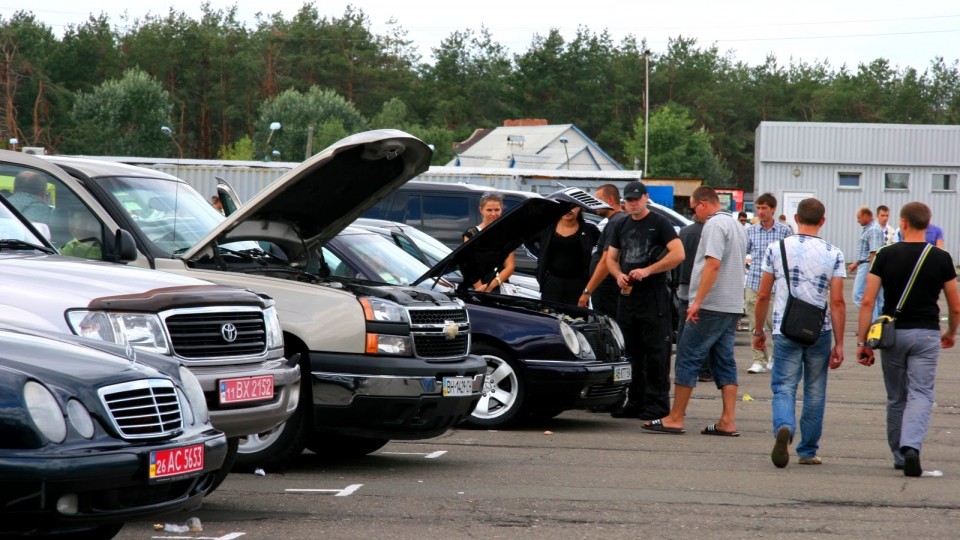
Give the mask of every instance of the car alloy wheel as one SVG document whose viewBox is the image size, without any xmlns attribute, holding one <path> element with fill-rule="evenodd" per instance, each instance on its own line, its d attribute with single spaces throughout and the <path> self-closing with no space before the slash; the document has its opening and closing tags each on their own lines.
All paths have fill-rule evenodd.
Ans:
<svg viewBox="0 0 960 540">
<path fill-rule="evenodd" d="M 524 382 L 514 361 L 496 349 L 483 345 L 478 345 L 473 347 L 472 353 L 482 356 L 485 360 L 487 365 L 486 375 L 482 392 L 479 402 L 466 423 L 476 427 L 499 427 L 508 425 L 519 419 L 524 396 Z"/>
</svg>

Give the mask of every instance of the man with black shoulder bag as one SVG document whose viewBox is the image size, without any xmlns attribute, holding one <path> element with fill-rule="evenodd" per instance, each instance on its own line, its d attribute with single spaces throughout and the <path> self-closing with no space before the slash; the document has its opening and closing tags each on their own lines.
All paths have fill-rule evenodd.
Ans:
<svg viewBox="0 0 960 540">
<path fill-rule="evenodd" d="M 753 347 L 760 349 L 765 348 L 766 338 L 762 324 L 769 309 L 771 295 L 776 287 L 773 315 L 774 362 L 771 377 L 773 430 L 775 442 L 771 455 L 772 463 L 779 468 L 787 467 L 790 455 L 789 447 L 797 430 L 796 413 L 796 396 L 799 383 L 803 379 L 803 406 L 799 424 L 800 441 L 796 448 L 800 465 L 817 465 L 823 462 L 818 454 L 824 415 L 828 368 L 835 369 L 842 364 L 845 321 L 845 302 L 843 296 L 843 281 L 846 276 L 843 254 L 839 249 L 817 236 L 825 221 L 825 207 L 818 199 L 809 198 L 801 201 L 797 208 L 798 233 L 768 246 L 760 265 L 762 270 L 755 311 L 756 325 L 753 335 Z"/>
<path fill-rule="evenodd" d="M 893 342 L 881 352 L 882 370 L 887 397 L 887 436 L 895 468 L 912 477 L 921 476 L 920 451 L 929 426 L 934 400 L 934 383 L 940 348 L 953 348 L 960 315 L 960 295 L 954 263 L 948 252 L 925 243 L 925 233 L 931 218 L 930 209 L 921 202 L 910 202 L 900 209 L 900 225 L 903 241 L 884 247 L 878 251 L 870 270 L 859 313 L 857 353 L 859 362 L 866 366 L 874 365 L 875 353 L 870 345 L 876 345 L 876 335 L 868 337 L 878 293 L 882 288 L 884 299 L 882 315 L 893 321 Z M 941 333 L 938 301 L 942 290 L 948 306 L 948 328 Z"/>
</svg>

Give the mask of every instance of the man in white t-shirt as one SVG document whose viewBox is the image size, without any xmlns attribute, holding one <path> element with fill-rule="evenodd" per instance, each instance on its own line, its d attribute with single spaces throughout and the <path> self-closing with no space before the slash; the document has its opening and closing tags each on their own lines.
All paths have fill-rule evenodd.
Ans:
<svg viewBox="0 0 960 540">
<path fill-rule="evenodd" d="M 803 379 L 803 403 L 799 426 L 801 437 L 796 449 L 800 464 L 815 465 L 822 463 L 817 454 L 823 421 L 828 368 L 835 369 L 842 364 L 845 315 L 843 284 L 846 274 L 842 251 L 817 236 L 825 220 L 823 204 L 818 199 L 809 198 L 801 201 L 797 208 L 798 234 L 769 245 L 763 258 L 760 287 L 757 292 L 756 313 L 757 329 L 753 334 L 753 348 L 764 348 L 765 336 L 762 324 L 769 308 L 771 294 L 776 284 L 776 290 L 773 314 L 774 361 L 771 376 L 773 429 L 776 439 L 770 458 L 777 468 L 786 467 L 789 461 L 789 446 L 797 429 L 795 401 L 799 383 Z M 815 343 L 808 345 L 802 344 L 782 334 L 780 329 L 788 295 L 822 308 L 829 305 L 830 316 L 824 318 L 819 337 Z M 788 276 L 784 269 L 781 245 L 785 248 Z M 831 336 L 834 344 L 831 349 Z"/>
</svg>

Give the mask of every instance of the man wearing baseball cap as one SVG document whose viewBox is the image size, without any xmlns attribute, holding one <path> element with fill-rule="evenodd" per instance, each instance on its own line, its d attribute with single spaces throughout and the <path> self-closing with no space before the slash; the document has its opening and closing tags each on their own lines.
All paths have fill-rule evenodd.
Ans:
<svg viewBox="0 0 960 540">
<path fill-rule="evenodd" d="M 623 189 L 625 218 L 612 224 L 607 257 L 608 268 L 621 290 L 617 319 L 625 338 L 626 353 L 631 357 L 632 375 L 626 406 L 612 413 L 613 417 L 652 420 L 665 416 L 669 409 L 671 333 L 672 319 L 670 315 L 666 273 L 684 261 L 684 249 L 670 221 L 648 209 L 649 196 L 643 182 L 631 180 Z"/>
</svg>

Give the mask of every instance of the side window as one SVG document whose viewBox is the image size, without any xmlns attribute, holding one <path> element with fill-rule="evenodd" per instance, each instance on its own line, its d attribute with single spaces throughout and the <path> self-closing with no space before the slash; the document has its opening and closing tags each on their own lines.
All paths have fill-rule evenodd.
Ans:
<svg viewBox="0 0 960 540">
<path fill-rule="evenodd" d="M 423 200 L 423 221 L 425 232 L 450 245 L 451 241 L 457 244 L 462 243 L 462 232 L 469 227 L 476 224 L 470 222 L 469 199 L 465 197 L 424 195 Z"/>
<path fill-rule="evenodd" d="M 41 171 L 25 168 L 14 169 L 8 168 L 0 172 L 0 189 L 5 189 L 11 192 L 7 198 L 18 210 L 40 230 L 63 255 L 92 259 L 102 259 L 102 250 L 105 227 L 91 210 L 69 189 L 60 180 Z"/>
<path fill-rule="evenodd" d="M 399 221 L 418 227 L 422 226 L 421 197 L 418 195 L 411 195 L 407 197 L 406 208 L 403 216 L 399 219 L 395 219 L 392 221 Z"/>
<path fill-rule="evenodd" d="M 396 244 L 406 252 L 421 262 L 427 262 L 423 260 L 422 254 L 418 247 L 412 243 L 407 237 L 400 235 L 393 235 L 392 237 Z"/>
</svg>

